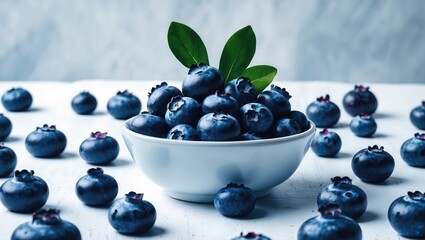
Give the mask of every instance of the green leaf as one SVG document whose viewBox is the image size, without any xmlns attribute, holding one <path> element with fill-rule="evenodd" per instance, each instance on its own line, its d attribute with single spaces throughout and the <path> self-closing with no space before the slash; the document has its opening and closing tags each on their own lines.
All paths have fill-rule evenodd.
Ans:
<svg viewBox="0 0 425 240">
<path fill-rule="evenodd" d="M 253 85 L 257 91 L 259 93 L 263 91 L 273 80 L 277 73 L 277 69 L 274 67 L 267 65 L 258 65 L 246 69 L 241 75 L 242 76 L 250 79 Z"/>
<path fill-rule="evenodd" d="M 255 35 L 251 26 L 247 26 L 239 30 L 231 36 L 225 45 L 220 59 L 219 68 L 222 73 L 226 83 L 230 81 L 235 78 L 239 77 L 243 71 L 247 68 L 251 61 L 255 53 L 256 47 L 256 39 Z"/>
<path fill-rule="evenodd" d="M 193 65 L 198 65 L 201 63 L 209 64 L 208 56 L 206 48 L 202 40 L 198 34 L 194 30 L 187 26 L 183 24 L 176 22 L 172 22 L 169 27 L 167 36 L 168 40 L 168 44 L 170 49 L 176 58 L 185 66 L 189 68 Z"/>
</svg>

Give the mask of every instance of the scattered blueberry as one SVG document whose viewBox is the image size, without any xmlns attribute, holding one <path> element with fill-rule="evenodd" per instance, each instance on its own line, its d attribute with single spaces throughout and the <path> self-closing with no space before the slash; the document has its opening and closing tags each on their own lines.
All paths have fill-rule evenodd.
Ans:
<svg viewBox="0 0 425 240">
<path fill-rule="evenodd" d="M 236 99 L 229 94 L 227 93 L 221 93 L 217 90 L 216 93 L 205 98 L 202 104 L 202 110 L 203 114 L 218 112 L 229 114 L 235 117 L 238 117 L 239 111 L 239 105 Z"/>
<path fill-rule="evenodd" d="M 173 98 L 168 105 L 168 108 L 165 117 L 167 123 L 171 128 L 179 124 L 187 124 L 193 126 L 191 127 L 196 127 L 198 121 L 202 114 L 201 105 L 194 99 L 190 97 L 184 97 L 178 96 Z"/>
<path fill-rule="evenodd" d="M 91 133 L 89 138 L 88 138 L 82 142 L 79 148 L 79 153 L 82 159 L 84 159 L 87 163 L 92 164 L 96 164 L 100 165 L 107 164 L 115 160 L 119 153 L 119 145 L 117 141 L 113 137 L 107 136 L 107 133 L 102 133 L 98 131 L 94 133 Z"/>
<path fill-rule="evenodd" d="M 381 146 L 379 149 L 377 145 L 372 146 L 361 150 L 355 154 L 352 160 L 351 166 L 354 173 L 358 177 L 363 181 L 372 183 L 381 182 L 389 178 L 393 171 L 395 167 L 395 163 L 394 159 L 388 152 L 384 151 L 384 147 Z"/>
<path fill-rule="evenodd" d="M 242 106 L 248 103 L 255 102 L 258 94 L 256 90 L 252 84 L 250 79 L 243 77 L 239 77 L 239 78 L 232 80 L 225 85 L 225 87 L 224 92 L 228 94 L 229 94 L 237 100 L 239 104 L 239 106 Z"/>
<path fill-rule="evenodd" d="M 87 91 L 84 91 L 74 96 L 71 102 L 71 106 L 72 108 L 77 114 L 86 115 L 93 113 L 97 106 L 97 101 L 95 97 Z"/>
<path fill-rule="evenodd" d="M 106 206 L 110 204 L 114 200 L 118 193 L 118 184 L 116 180 L 112 176 L 105 174 L 102 168 L 92 168 L 87 171 L 87 175 L 80 178 L 77 182 L 75 187 L 75 191 L 78 198 L 85 204 L 91 206 Z"/>
<path fill-rule="evenodd" d="M 416 133 L 413 138 L 411 138 L 405 141 L 402 145 L 400 151 L 401 156 L 404 161 L 409 165 L 415 167 L 420 167 L 424 168 L 425 166 L 425 133 L 420 134 Z"/>
<path fill-rule="evenodd" d="M 413 125 L 419 129 L 424 130 L 425 130 L 425 101 L 422 101 L 422 105 L 418 106 L 411 110 L 410 115 L 410 119 Z"/>
<path fill-rule="evenodd" d="M 283 118 L 283 119 L 278 120 L 275 124 L 273 128 L 273 136 L 276 137 L 283 137 L 293 135 L 301 132 L 301 129 L 297 122 L 295 120 L 287 118 Z"/>
<path fill-rule="evenodd" d="M 119 119 L 128 119 L 139 114 L 141 111 L 142 107 L 141 102 L 138 97 L 135 96 L 131 93 L 126 90 L 122 92 L 118 90 L 117 94 L 110 98 L 107 104 L 107 109 L 108 111 L 114 118 Z"/>
<path fill-rule="evenodd" d="M 130 121 L 126 123 L 126 127 L 130 130 L 144 135 L 155 137 L 164 138 L 166 137 L 170 128 L 166 122 L 163 118 L 156 115 L 151 114 L 147 112 L 143 112 L 129 120 Z"/>
<path fill-rule="evenodd" d="M 29 153 L 36 157 L 44 158 L 55 157 L 59 156 L 64 150 L 66 148 L 67 142 L 66 136 L 60 131 L 56 129 L 55 125 L 51 125 L 50 127 L 46 124 L 44 124 L 43 127 L 37 127 L 35 131 L 31 132 L 25 139 L 25 146 Z"/>
<path fill-rule="evenodd" d="M 307 107 L 306 112 L 307 116 L 310 120 L 314 122 L 317 127 L 326 128 L 334 126 L 339 120 L 340 116 L 340 110 L 338 106 L 330 100 L 329 94 L 324 97 L 318 97 L 317 100 L 311 103 Z"/>
<path fill-rule="evenodd" d="M 408 192 L 407 196 L 402 196 L 394 200 L 390 206 L 388 212 L 388 218 L 391 225 L 401 236 L 409 238 L 421 239 L 425 239 L 425 194 L 418 191 L 413 192 Z"/>
<path fill-rule="evenodd" d="M 33 212 L 44 206 L 47 201 L 49 194 L 49 190 L 48 186 L 44 180 L 39 177 L 34 175 L 34 171 L 28 171 L 24 169 L 23 171 L 16 170 L 14 177 L 6 181 L 1 185 L 0 190 L 0 199 L 3 205 L 9 210 L 13 212 L 20 212 L 24 213 Z"/>
<path fill-rule="evenodd" d="M 181 96 L 183 95 L 181 91 L 177 88 L 173 86 L 169 86 L 166 82 L 163 82 L 159 85 L 157 85 L 151 89 L 151 91 L 148 95 L 147 108 L 150 113 L 161 117 L 164 118 L 167 110 L 167 106 L 173 97 Z"/>
<path fill-rule="evenodd" d="M 19 88 L 13 88 L 5 92 L 2 97 L 2 103 L 3 105 L 8 111 L 13 112 L 18 112 L 25 111 L 29 109 L 32 103 L 33 99 L 31 95 L 26 89 L 18 87 Z"/>
<path fill-rule="evenodd" d="M 291 109 L 291 105 L 289 101 L 291 97 L 285 88 L 281 88 L 277 86 L 273 85 L 271 85 L 271 89 L 270 90 L 266 90 L 259 94 L 257 98 L 257 102 L 262 104 L 269 108 L 273 114 L 275 119 L 278 119 L 290 117 Z"/>
<path fill-rule="evenodd" d="M 183 81 L 182 88 L 183 95 L 189 97 L 193 98 L 200 102 L 201 102 L 208 96 L 215 93 L 217 90 L 221 91 L 224 86 L 224 79 L 220 71 L 216 68 L 207 65 L 202 63 L 197 66 L 193 66 L 191 67 L 185 80 Z"/>
<path fill-rule="evenodd" d="M 260 135 L 266 133 L 273 126 L 274 122 L 274 118 L 272 112 L 265 106 L 259 103 L 247 103 L 241 107 L 240 111 L 241 115 L 241 121 L 240 123 L 244 131 L 248 131 L 254 134 Z"/>
<path fill-rule="evenodd" d="M 353 117 L 362 114 L 372 115 L 376 111 L 378 104 L 377 99 L 374 94 L 370 92 L 369 87 L 365 87 L 361 85 L 355 85 L 354 89 L 345 94 L 343 101 L 343 106 L 347 113 Z"/>
<path fill-rule="evenodd" d="M 110 223 L 114 229 L 123 234 L 135 234 L 144 233 L 153 227 L 156 220 L 156 209 L 150 202 L 143 200 L 143 194 L 137 194 L 134 192 L 129 192 L 126 197 L 115 200 L 109 208 L 108 217 Z"/>
<path fill-rule="evenodd" d="M 250 188 L 246 187 L 242 184 L 229 183 L 226 187 L 221 189 L 215 194 L 214 199 L 214 205 L 217 210 L 223 215 L 227 217 L 241 217 L 247 215 L 252 212 L 255 206 L 256 202 L 256 197 L 254 193 Z"/>
<path fill-rule="evenodd" d="M 290 118 L 298 123 L 298 124 L 303 132 L 309 129 L 310 127 L 310 123 L 304 113 L 301 112 L 296 110 L 292 110 L 290 113 Z"/>
<path fill-rule="evenodd" d="M 222 113 L 208 113 L 202 117 L 199 121 L 197 126 L 197 130 L 200 136 L 201 140 L 206 141 L 221 141 L 232 140 L 240 134 L 240 125 L 236 118 L 230 115 Z"/>
<path fill-rule="evenodd" d="M 167 136 L 167 139 L 180 140 L 185 140 L 198 141 L 200 140 L 200 136 L 196 130 L 191 126 L 186 124 L 180 124 L 178 125 L 177 125 L 170 130 Z"/>
<path fill-rule="evenodd" d="M 241 231 L 240 236 L 237 237 L 232 239 L 233 240 L 270 240 L 272 239 L 262 234 L 258 234 L 254 232 L 250 232 L 245 235 L 244 235 Z"/>
<path fill-rule="evenodd" d="M 375 133 L 377 129 L 377 125 L 373 117 L 369 115 L 365 114 L 360 114 L 352 119 L 349 126 L 350 126 L 350 130 L 357 136 L 362 137 L 370 137 Z"/>
<path fill-rule="evenodd" d="M 6 139 L 10 134 L 12 130 L 12 123 L 9 118 L 8 118 L 1 113 L 0 114 L 0 141 L 2 141 Z"/>
<path fill-rule="evenodd" d="M 15 168 L 17 164 L 17 157 L 15 153 L 11 148 L 5 147 L 3 143 L 0 143 L 0 178 L 9 176 L 13 171 Z"/>
<path fill-rule="evenodd" d="M 318 133 L 316 133 L 312 140 L 311 145 L 312 151 L 317 155 L 321 157 L 332 157 L 336 155 L 340 150 L 342 145 L 342 143 L 341 139 L 337 133 L 329 130 L 325 128 L 326 129 L 324 129 Z"/>
<path fill-rule="evenodd" d="M 73 224 L 67 221 L 60 218 L 58 209 L 41 209 L 32 214 L 32 221 L 24 223 L 18 226 L 14 231 L 11 238 L 13 240 L 55 240 L 59 239 L 64 240 L 81 240 L 81 234 L 78 228 Z"/>
</svg>

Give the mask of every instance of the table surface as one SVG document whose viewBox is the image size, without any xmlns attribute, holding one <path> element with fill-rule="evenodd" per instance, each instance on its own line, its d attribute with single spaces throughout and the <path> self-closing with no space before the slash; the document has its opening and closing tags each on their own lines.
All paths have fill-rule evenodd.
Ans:
<svg viewBox="0 0 425 240">
<path fill-rule="evenodd" d="M 304 112 L 308 104 L 321 95 L 330 94 L 331 98 L 342 110 L 340 122 L 331 129 L 339 134 L 343 142 L 341 152 L 334 158 L 318 158 L 310 149 L 295 173 L 286 181 L 273 189 L 270 195 L 257 201 L 256 209 L 248 217 L 241 219 L 226 218 L 219 214 L 212 204 L 198 204 L 176 200 L 165 195 L 161 189 L 143 175 L 136 167 L 124 143 L 119 130 L 124 121 L 113 119 L 107 112 L 106 107 L 107 100 L 118 91 L 128 89 L 141 99 L 145 111 L 147 92 L 160 81 L 118 81 L 88 80 L 69 83 L 59 82 L 0 82 L 0 93 L 12 87 L 21 86 L 29 90 L 35 100 L 29 111 L 17 113 L 8 112 L 0 105 L 0 109 L 13 123 L 13 131 L 4 144 L 16 152 L 18 159 L 17 169 L 32 169 L 49 184 L 50 194 L 46 207 L 60 209 L 62 218 L 71 222 L 78 226 L 84 239 L 132 239 L 141 237 L 151 239 L 230 239 L 244 232 L 253 231 L 264 234 L 274 239 L 295 239 L 300 225 L 306 220 L 317 215 L 316 196 L 321 189 L 330 183 L 330 178 L 337 176 L 350 176 L 355 184 L 362 188 L 368 194 L 368 207 L 364 215 L 358 220 L 363 232 L 364 239 L 401 239 L 391 227 L 387 219 L 388 208 L 392 201 L 410 191 L 424 191 L 425 169 L 408 167 L 402 160 L 399 153 L 402 143 L 419 131 L 409 121 L 409 111 L 424 99 L 425 84 L 369 84 L 373 93 L 378 97 L 379 105 L 375 116 L 378 126 L 377 133 L 371 138 L 358 138 L 348 128 L 351 117 L 343 110 L 342 99 L 345 93 L 353 89 L 353 84 L 321 82 L 283 82 L 275 81 L 277 85 L 287 88 L 293 97 L 291 100 L 292 108 Z M 138 236 L 127 236 L 119 234 L 109 225 L 106 208 L 93 208 L 85 205 L 79 201 L 74 191 L 75 183 L 88 169 L 93 167 L 80 158 L 78 151 L 80 143 L 87 138 L 92 131 L 103 131 L 117 139 L 120 145 L 120 154 L 112 164 L 102 167 L 106 173 L 118 180 L 119 188 L 118 198 L 131 191 L 146 193 L 144 198 L 154 204 L 157 210 L 157 220 L 155 226 L 148 233 Z M 353 173 L 351 167 L 352 156 L 361 149 L 375 144 L 384 147 L 395 159 L 396 167 L 391 177 L 381 184 L 369 184 L 361 182 Z M 24 144 L 25 137 L 37 127 L 44 124 L 55 125 L 67 136 L 68 144 L 64 152 L 58 159 L 41 159 L 32 157 L 26 150 Z M 31 220 L 31 214 L 19 214 L 10 212 L 0 205 L 0 239 L 7 239 L 18 225 Z M 90 91 L 98 99 L 98 106 L 93 115 L 83 116 L 74 113 L 70 105 L 72 97 L 84 90 Z M 180 82 L 169 82 L 170 85 L 180 86 Z M 8 179 L 2 177 L 0 184 Z"/>
</svg>

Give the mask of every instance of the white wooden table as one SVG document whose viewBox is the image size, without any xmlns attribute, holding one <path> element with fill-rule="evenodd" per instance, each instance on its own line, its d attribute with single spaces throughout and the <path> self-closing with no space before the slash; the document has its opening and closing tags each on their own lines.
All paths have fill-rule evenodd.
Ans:
<svg viewBox="0 0 425 240">
<path fill-rule="evenodd" d="M 29 112 L 14 113 L 8 112 L 0 105 L 0 109 L 13 123 L 13 131 L 4 144 L 16 152 L 18 159 L 17 169 L 32 169 L 49 184 L 50 194 L 46 207 L 59 208 L 63 219 L 73 222 L 80 230 L 84 239 L 134 239 L 140 236 L 125 236 L 117 233 L 109 224 L 107 217 L 107 209 L 87 207 L 79 201 L 74 192 L 75 182 L 93 166 L 88 164 L 79 157 L 78 150 L 81 143 L 93 131 L 105 131 L 119 141 L 121 150 L 119 156 L 111 165 L 103 166 L 105 173 L 114 176 L 119 184 L 119 198 L 130 191 L 145 192 L 145 199 L 154 204 L 157 210 L 157 220 L 153 229 L 140 237 L 152 239 L 230 239 L 242 232 L 253 231 L 264 234 L 274 239 L 295 239 L 300 225 L 309 218 L 317 215 L 316 197 L 321 188 L 330 183 L 330 178 L 337 176 L 348 176 L 367 193 L 369 201 L 367 211 L 359 220 L 363 233 L 364 239 L 400 239 L 387 220 L 388 207 L 394 199 L 411 191 L 425 191 L 425 169 L 413 168 L 406 165 L 402 160 L 399 153 L 401 144 L 418 131 L 409 121 L 409 111 L 425 99 L 425 84 L 408 85 L 370 84 L 371 90 L 377 96 L 379 103 L 378 110 L 375 116 L 378 126 L 377 132 L 373 138 L 360 138 L 351 133 L 348 127 L 351 117 L 343 110 L 342 103 L 343 95 L 354 87 L 352 83 L 304 82 L 274 82 L 279 86 L 287 88 L 293 97 L 291 103 L 293 108 L 304 112 L 307 105 L 321 95 L 330 94 L 332 100 L 341 108 L 342 114 L 340 121 L 334 129 L 341 137 L 343 142 L 341 151 L 335 159 L 319 158 L 309 151 L 300 166 L 291 178 L 274 189 L 271 195 L 258 201 L 255 210 L 249 217 L 242 219 L 232 219 L 221 216 L 212 204 L 198 204 L 185 202 L 173 199 L 164 194 L 161 189 L 144 176 L 135 166 L 118 130 L 124 121 L 114 120 L 106 111 L 106 103 L 117 91 L 127 89 L 142 99 L 144 111 L 146 107 L 147 92 L 160 81 L 114 81 L 92 80 L 70 83 L 46 82 L 0 82 L 1 94 L 12 87 L 21 86 L 29 90 L 35 99 Z M 374 144 L 382 146 L 395 158 L 396 167 L 392 176 L 382 184 L 369 184 L 361 182 L 351 170 L 351 158 L 358 150 Z M 58 159 L 40 159 L 32 157 L 25 149 L 24 140 L 28 133 L 45 124 L 54 125 L 66 134 L 68 142 L 65 152 Z M 89 90 L 98 99 L 98 107 L 93 115 L 83 116 L 75 114 L 71 109 L 70 102 L 73 96 L 84 90 Z M 31 220 L 31 215 L 11 213 L 0 204 L 0 239 L 8 239 L 19 224 Z M 170 85 L 180 86 L 180 82 L 169 82 Z M 7 179 L 2 178 L 0 184 Z"/>
</svg>

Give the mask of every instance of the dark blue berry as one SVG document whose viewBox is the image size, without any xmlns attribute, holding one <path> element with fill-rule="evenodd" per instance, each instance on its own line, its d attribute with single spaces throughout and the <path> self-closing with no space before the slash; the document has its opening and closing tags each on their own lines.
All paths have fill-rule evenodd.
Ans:
<svg viewBox="0 0 425 240">
<path fill-rule="evenodd" d="M 17 88 L 13 88 L 5 92 L 2 97 L 2 103 L 3 105 L 8 111 L 15 112 L 25 111 L 29 109 L 31 105 L 33 100 L 31 94 L 25 89 L 19 87 Z"/>
<path fill-rule="evenodd" d="M 244 131 L 248 131 L 254 134 L 260 135 L 264 134 L 269 131 L 269 129 L 273 126 L 274 122 L 274 118 L 272 112 L 265 106 L 259 103 L 247 103 L 240 108 L 241 119 L 240 123 Z"/>
<path fill-rule="evenodd" d="M 236 138 L 235 140 L 243 141 L 246 140 L 258 140 L 262 139 L 262 138 L 253 134 L 249 132 L 247 132 L 242 134 L 237 137 Z"/>
<path fill-rule="evenodd" d="M 388 212 L 388 218 L 391 225 L 400 235 L 407 238 L 424 239 L 425 237 L 425 194 L 418 191 L 413 192 L 408 192 L 407 196 L 402 196 L 394 200 L 390 206 Z"/>
<path fill-rule="evenodd" d="M 12 122 L 5 116 L 1 113 L 0 114 L 0 141 L 2 141 L 6 139 L 10 134 L 12 130 Z"/>
<path fill-rule="evenodd" d="M 44 206 L 47 201 L 49 194 L 49 190 L 48 186 L 44 180 L 39 177 L 34 175 L 34 171 L 29 171 L 25 170 L 19 171 L 20 170 L 15 171 L 14 177 L 6 181 L 1 185 L 0 190 L 0 199 L 3 205 L 9 210 L 13 212 L 19 212 L 26 213 L 33 212 Z"/>
<path fill-rule="evenodd" d="M 178 125 L 177 125 L 170 130 L 167 136 L 167 139 L 178 140 L 185 140 L 198 141 L 200 140 L 200 136 L 196 130 L 191 126 L 186 124 L 180 124 Z"/>
<path fill-rule="evenodd" d="M 378 104 L 377 99 L 374 94 L 370 92 L 369 87 L 365 87 L 361 85 L 355 85 L 354 89 L 345 94 L 343 101 L 343 106 L 347 113 L 353 117 L 362 114 L 372 115 L 376 111 Z"/>
<path fill-rule="evenodd" d="M 369 115 L 364 114 L 360 114 L 352 119 L 350 123 L 350 129 L 356 136 L 363 137 L 370 137 L 375 133 L 377 129 L 377 125 L 373 117 Z"/>
<path fill-rule="evenodd" d="M 402 145 L 400 151 L 401 156 L 404 161 L 409 165 L 415 167 L 420 167 L 424 168 L 425 166 L 425 133 L 420 134 L 416 133 L 413 138 L 411 138 L 405 141 Z"/>
<path fill-rule="evenodd" d="M 244 235 L 241 231 L 240 236 L 237 237 L 232 239 L 233 240 L 270 240 L 272 239 L 262 234 L 258 234 L 254 232 L 250 232 Z"/>
<path fill-rule="evenodd" d="M 247 215 L 252 212 L 255 206 L 256 202 L 256 197 L 254 193 L 250 188 L 246 187 L 242 184 L 238 184 L 230 183 L 225 187 L 221 189 L 215 194 L 214 199 L 214 205 L 217 210 L 223 215 L 229 217 L 241 217 Z"/>
<path fill-rule="evenodd" d="M 285 88 L 281 88 L 277 86 L 271 85 L 271 89 L 270 90 L 266 90 L 259 94 L 257 98 L 257 102 L 261 103 L 267 107 L 271 110 L 273 114 L 275 119 L 287 118 L 290 117 L 291 107 L 289 100 L 291 97 Z"/>
<path fill-rule="evenodd" d="M 119 145 L 117 141 L 113 137 L 107 136 L 107 133 L 102 133 L 98 131 L 93 133 L 91 133 L 89 138 L 88 138 L 82 142 L 79 148 L 79 153 L 82 159 L 84 159 L 87 163 L 92 164 L 96 164 L 101 165 L 109 163 L 116 159 L 119 153 Z"/>
<path fill-rule="evenodd" d="M 87 171 L 87 175 L 80 178 L 77 182 L 75 187 L 75 191 L 78 198 L 85 204 L 91 206 L 106 206 L 110 204 L 114 200 L 118 193 L 118 184 L 116 180 L 112 176 L 105 174 L 102 168 L 92 168 Z"/>
<path fill-rule="evenodd" d="M 340 116 L 340 110 L 338 106 L 330 100 L 329 94 L 324 97 L 320 97 L 315 101 L 309 104 L 306 110 L 307 117 L 314 122 L 317 127 L 326 128 L 331 127 L 336 124 L 339 120 Z"/>
<path fill-rule="evenodd" d="M 169 127 L 166 122 L 163 118 L 156 115 L 151 114 L 147 112 L 143 112 L 129 120 L 126 124 L 127 128 L 132 131 L 145 135 L 154 137 L 165 138 L 167 135 L 170 128 Z"/>
<path fill-rule="evenodd" d="M 11 148 L 5 147 L 3 143 L 0 143 L 0 178 L 9 176 L 13 171 L 15 168 L 17 164 L 17 157 L 15 153 Z"/>
<path fill-rule="evenodd" d="M 203 114 L 218 112 L 229 114 L 235 117 L 238 117 L 239 111 L 239 105 L 236 99 L 229 94 L 224 93 L 224 94 L 217 91 L 216 93 L 205 98 L 202 104 L 202 110 Z"/>
<path fill-rule="evenodd" d="M 367 207 L 367 196 L 365 192 L 357 186 L 352 184 L 352 180 L 348 177 L 341 178 L 338 176 L 331 179 L 332 183 L 321 190 L 317 198 L 317 203 L 319 207 L 331 204 L 337 204 L 341 210 L 341 214 L 349 217 L 355 219 L 359 218 L 365 211 Z"/>
<path fill-rule="evenodd" d="M 199 121 L 197 126 L 197 130 L 200 136 L 201 140 L 206 141 L 223 141 L 232 140 L 240 134 L 240 125 L 236 118 L 230 115 L 222 113 L 208 113 L 202 117 Z"/>
<path fill-rule="evenodd" d="M 131 93 L 126 90 L 122 92 L 118 90 L 117 94 L 110 98 L 107 104 L 107 109 L 110 114 L 115 118 L 118 119 L 128 119 L 139 114 L 141 111 L 142 107 L 141 102 L 138 97 L 135 96 Z"/>
<path fill-rule="evenodd" d="M 303 132 L 309 129 L 310 127 L 310 123 L 304 113 L 301 112 L 296 110 L 291 110 L 289 119 L 290 118 L 298 123 L 298 124 Z"/>
<path fill-rule="evenodd" d="M 360 178 L 362 181 L 367 182 L 373 183 L 385 181 L 392 173 L 395 167 L 395 163 L 394 159 L 388 152 L 384 151 L 384 147 L 381 146 L 379 149 L 377 145 L 372 146 L 361 150 L 354 155 L 351 163 L 352 169 L 356 176 Z"/>
<path fill-rule="evenodd" d="M 56 157 L 60 155 L 64 150 L 66 148 L 67 142 L 66 136 L 60 131 L 56 129 L 55 125 L 50 126 L 50 127 L 46 124 L 44 124 L 43 127 L 37 127 L 35 131 L 31 132 L 25 139 L 25 146 L 29 153 L 36 157 L 45 158 Z"/>
<path fill-rule="evenodd" d="M 342 143 L 341 139 L 337 133 L 329 130 L 325 128 L 326 129 L 324 129 L 318 133 L 316 133 L 312 140 L 311 145 L 312 151 L 317 155 L 321 157 L 332 157 L 336 155 L 340 150 L 342 145 Z"/>
<path fill-rule="evenodd" d="M 409 117 L 413 125 L 419 129 L 424 130 L 425 130 L 425 101 L 422 101 L 422 105 L 418 106 L 411 110 Z"/>
<path fill-rule="evenodd" d="M 151 91 L 148 95 L 147 108 L 150 113 L 164 118 L 167 110 L 167 106 L 173 97 L 181 96 L 183 95 L 181 91 L 177 88 L 173 86 L 169 86 L 166 82 L 163 82 L 159 85 L 157 85 L 151 89 Z"/>
<path fill-rule="evenodd" d="M 239 104 L 239 106 L 242 106 L 248 103 L 255 102 L 258 94 L 256 90 L 252 84 L 250 79 L 243 77 L 239 77 L 239 78 L 232 80 L 226 84 L 224 91 L 225 93 L 229 94 L 237 100 Z"/>
<path fill-rule="evenodd" d="M 58 240 L 56 239 L 65 240 L 81 240 L 81 234 L 78 228 L 73 224 L 67 221 L 60 218 L 58 209 L 41 209 L 34 213 L 33 214 L 32 221 L 24 223 L 18 226 L 14 231 L 11 238 L 13 240 Z"/>
<path fill-rule="evenodd" d="M 283 137 L 293 135 L 301 132 L 302 131 L 300 127 L 297 122 L 291 119 L 287 118 L 283 118 L 283 119 L 278 120 L 275 124 L 273 128 L 273 136 L 276 137 Z"/>
<path fill-rule="evenodd" d="M 144 233 L 153 227 L 156 220 L 156 209 L 150 202 L 143 200 L 143 194 L 137 194 L 134 192 L 129 192 L 126 197 L 115 200 L 109 208 L 108 214 L 108 218 L 111 225 L 115 229 L 120 233 L 125 234 L 135 234 Z"/>
<path fill-rule="evenodd" d="M 84 91 L 74 96 L 71 102 L 71 106 L 72 108 L 77 114 L 86 115 L 93 113 L 97 106 L 97 101 L 95 97 L 91 94 L 88 92 Z"/>
<path fill-rule="evenodd" d="M 171 127 L 181 124 L 187 124 L 193 126 L 191 127 L 196 127 L 197 123 L 200 118 L 202 114 L 201 105 L 194 99 L 190 97 L 184 97 L 178 96 L 173 98 L 168 105 L 168 108 L 165 117 L 167 124 Z"/>
</svg>

